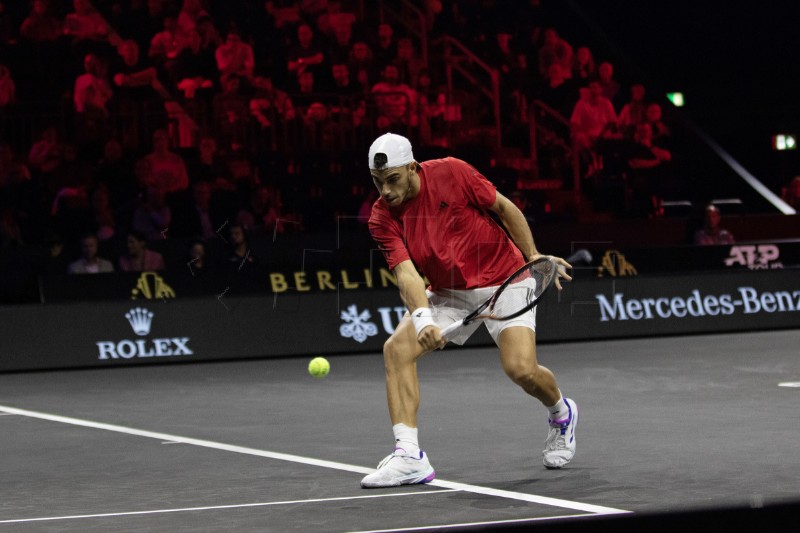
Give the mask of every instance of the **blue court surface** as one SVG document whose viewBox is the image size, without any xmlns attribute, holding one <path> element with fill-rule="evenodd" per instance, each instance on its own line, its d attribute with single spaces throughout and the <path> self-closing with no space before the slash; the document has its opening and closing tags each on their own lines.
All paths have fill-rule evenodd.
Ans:
<svg viewBox="0 0 800 533">
<path fill-rule="evenodd" d="M 430 485 L 371 490 L 360 489 L 359 482 L 393 447 L 380 354 L 329 356 L 333 371 L 323 380 L 307 375 L 308 357 L 64 371 L 0 374 L 0 531 L 344 531 L 489 530 L 626 531 L 666 528 L 709 531 L 748 528 L 797 531 L 800 513 L 800 330 L 540 345 L 539 360 L 555 372 L 564 394 L 575 399 L 581 411 L 577 456 L 564 470 L 544 470 L 540 459 L 547 431 L 545 410 L 505 378 L 493 348 L 449 349 L 422 357 L 418 365 L 421 384 L 420 441 L 438 474 Z"/>
</svg>

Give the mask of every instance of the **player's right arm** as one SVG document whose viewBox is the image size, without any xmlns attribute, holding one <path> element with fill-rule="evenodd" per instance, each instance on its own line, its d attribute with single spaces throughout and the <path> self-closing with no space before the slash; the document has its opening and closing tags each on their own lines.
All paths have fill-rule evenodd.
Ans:
<svg viewBox="0 0 800 533">
<path fill-rule="evenodd" d="M 401 298 L 406 307 L 412 314 L 416 312 L 424 313 L 429 306 L 424 280 L 419 274 L 411 260 L 405 260 L 398 264 L 393 271 L 396 278 Z M 417 340 L 422 345 L 426 352 L 442 347 L 445 343 L 441 336 L 440 328 L 434 324 L 430 324 L 417 332 Z M 412 321 L 416 320 L 412 316 Z"/>
</svg>

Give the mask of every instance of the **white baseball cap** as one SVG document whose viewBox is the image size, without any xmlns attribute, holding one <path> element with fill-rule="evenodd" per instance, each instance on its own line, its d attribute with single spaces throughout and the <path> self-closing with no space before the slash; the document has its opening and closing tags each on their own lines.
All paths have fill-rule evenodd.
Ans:
<svg viewBox="0 0 800 533">
<path fill-rule="evenodd" d="M 377 138 L 370 147 L 369 152 L 369 168 L 373 170 L 377 169 L 375 162 L 375 156 L 378 154 L 384 154 L 387 159 L 386 165 L 380 165 L 380 169 L 400 167 L 414 161 L 411 144 L 409 140 L 403 136 L 391 133 L 386 133 Z"/>
</svg>

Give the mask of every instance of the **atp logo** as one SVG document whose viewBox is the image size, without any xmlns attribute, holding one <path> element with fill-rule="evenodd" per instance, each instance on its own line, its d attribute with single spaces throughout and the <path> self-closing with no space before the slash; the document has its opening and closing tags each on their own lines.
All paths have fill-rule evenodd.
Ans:
<svg viewBox="0 0 800 533">
<path fill-rule="evenodd" d="M 735 265 L 747 266 L 750 270 L 761 269 L 772 269 L 783 268 L 783 264 L 779 261 L 780 255 L 780 251 L 777 245 L 771 244 L 764 244 L 762 245 L 736 245 L 731 247 L 729 257 L 724 260 L 725 265 L 729 267 Z"/>
<path fill-rule="evenodd" d="M 360 343 L 364 342 L 370 337 L 378 334 L 378 328 L 376 324 L 370 321 L 372 317 L 371 313 L 367 310 L 359 312 L 356 305 L 350 305 L 347 309 L 341 312 L 341 318 L 345 323 L 340 326 L 339 330 L 342 337 L 351 338 Z"/>
</svg>

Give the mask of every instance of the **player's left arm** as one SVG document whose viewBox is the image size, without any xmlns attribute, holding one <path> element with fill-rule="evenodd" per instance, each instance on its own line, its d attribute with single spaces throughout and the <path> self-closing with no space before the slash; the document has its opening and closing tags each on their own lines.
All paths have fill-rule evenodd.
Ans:
<svg viewBox="0 0 800 533">
<path fill-rule="evenodd" d="M 522 212 L 506 197 L 497 191 L 495 201 L 489 209 L 497 215 L 514 243 L 520 250 L 527 261 L 532 261 L 544 255 L 537 250 L 530 227 Z M 553 256 L 557 263 L 565 268 L 572 268 L 570 264 L 562 258 Z M 560 277 L 568 281 L 572 279 L 563 269 L 560 269 Z M 560 291 L 561 287 L 558 278 L 556 280 L 557 287 Z"/>
</svg>

